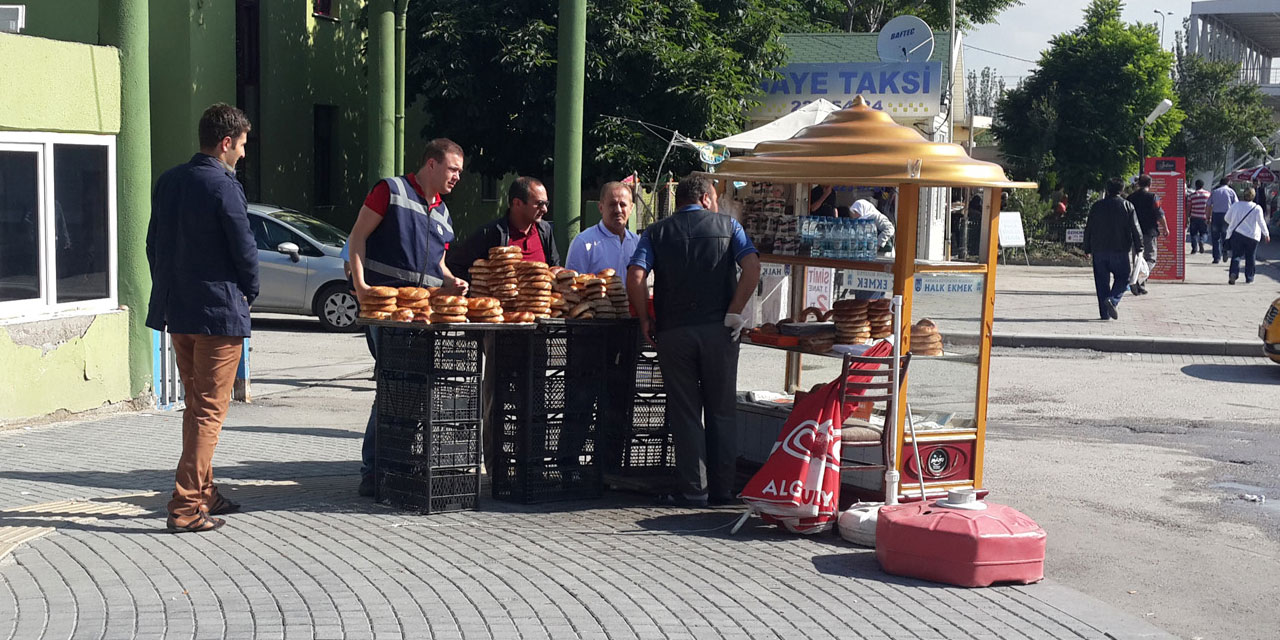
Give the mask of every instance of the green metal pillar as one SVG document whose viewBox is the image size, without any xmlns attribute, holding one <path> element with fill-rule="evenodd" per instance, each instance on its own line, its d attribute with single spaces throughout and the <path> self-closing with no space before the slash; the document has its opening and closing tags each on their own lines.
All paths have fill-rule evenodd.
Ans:
<svg viewBox="0 0 1280 640">
<path fill-rule="evenodd" d="M 151 287 L 150 272 L 145 250 L 150 213 L 150 196 L 152 184 L 151 165 L 149 46 L 149 0 L 106 0 L 100 4 L 100 35 L 103 44 L 118 47 L 121 64 L 121 127 L 117 139 L 117 179 L 118 295 L 120 304 L 129 308 L 129 361 L 130 393 L 135 398 L 152 390 L 152 332 L 145 325 Z"/>
<path fill-rule="evenodd" d="M 556 242 L 559 247 L 567 248 L 571 240 L 578 233 L 582 211 L 581 194 L 584 82 L 586 25 L 586 0 L 560 0 L 558 30 L 558 64 L 557 75 L 554 174 L 554 215 Z"/>
<path fill-rule="evenodd" d="M 406 102 L 406 81 L 407 63 L 406 59 L 407 11 L 409 0 L 395 0 L 396 33 L 395 38 L 395 109 L 394 114 L 396 174 L 406 174 L 405 106 Z M 411 168 L 416 171 L 418 167 Z"/>
<path fill-rule="evenodd" d="M 373 184 L 376 180 L 396 174 L 395 142 L 395 18 L 393 0 L 372 0 L 369 4 L 369 39 L 368 43 L 369 113 L 370 131 L 366 182 Z"/>
</svg>

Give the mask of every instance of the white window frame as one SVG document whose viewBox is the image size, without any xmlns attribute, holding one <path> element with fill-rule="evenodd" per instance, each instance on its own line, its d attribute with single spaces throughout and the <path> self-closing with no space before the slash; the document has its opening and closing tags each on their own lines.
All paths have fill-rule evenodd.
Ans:
<svg viewBox="0 0 1280 640">
<path fill-rule="evenodd" d="M 0 302 L 0 325 L 11 324 L 64 316 L 94 314 L 118 309 L 118 254 L 116 136 L 110 135 L 0 131 L 0 150 L 37 152 L 39 161 L 38 174 L 38 208 L 39 212 L 38 239 L 42 248 L 39 268 L 42 296 L 38 299 Z M 74 145 L 102 146 L 107 148 L 107 238 L 108 262 L 107 266 L 108 296 L 104 298 L 61 303 L 57 303 L 55 201 L 54 145 Z"/>
</svg>

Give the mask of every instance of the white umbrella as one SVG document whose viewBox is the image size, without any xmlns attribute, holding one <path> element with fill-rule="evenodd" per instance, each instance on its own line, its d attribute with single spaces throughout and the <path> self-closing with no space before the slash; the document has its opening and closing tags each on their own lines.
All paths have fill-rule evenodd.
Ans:
<svg viewBox="0 0 1280 640">
<path fill-rule="evenodd" d="M 837 105 L 824 99 L 819 99 L 760 127 L 713 141 L 734 151 L 752 151 L 759 143 L 789 139 L 806 127 L 821 123 L 832 113 L 840 109 Z"/>
</svg>

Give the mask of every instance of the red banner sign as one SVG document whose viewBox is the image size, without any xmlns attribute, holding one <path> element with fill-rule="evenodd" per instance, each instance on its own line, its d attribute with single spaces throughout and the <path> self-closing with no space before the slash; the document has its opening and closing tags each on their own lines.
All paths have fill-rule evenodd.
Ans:
<svg viewBox="0 0 1280 640">
<path fill-rule="evenodd" d="M 1150 277 L 1155 280 L 1168 280 L 1181 281 L 1185 279 L 1186 263 L 1186 231 L 1187 217 L 1185 197 L 1186 189 L 1185 158 L 1179 157 L 1164 158 L 1147 158 L 1143 171 L 1152 178 L 1151 192 L 1156 195 L 1165 214 L 1169 234 L 1157 238 L 1157 260 Z"/>
</svg>

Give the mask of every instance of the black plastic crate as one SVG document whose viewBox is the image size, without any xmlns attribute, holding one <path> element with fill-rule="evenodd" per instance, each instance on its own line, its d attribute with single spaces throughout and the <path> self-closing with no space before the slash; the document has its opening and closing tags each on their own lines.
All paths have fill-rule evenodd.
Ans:
<svg viewBox="0 0 1280 640">
<path fill-rule="evenodd" d="M 674 448 L 671 433 L 657 433 L 655 434 L 633 434 L 625 444 L 622 453 L 620 471 L 624 471 L 628 474 L 647 473 L 660 470 L 670 470 L 673 474 L 675 467 Z"/>
<path fill-rule="evenodd" d="M 666 420 L 666 393 L 637 393 L 633 398 L 631 419 L 630 423 L 632 432 L 644 434 L 661 433 L 669 433 L 670 430 Z"/>
<path fill-rule="evenodd" d="M 480 376 L 481 347 L 479 336 L 458 332 L 428 331 L 419 329 L 381 327 L 378 332 L 378 352 L 377 365 L 380 370 L 416 373 L 432 376 L 444 375 L 461 376 Z"/>
<path fill-rule="evenodd" d="M 378 497 L 380 501 L 398 508 L 429 514 L 476 509 L 480 487 L 480 477 L 478 468 L 470 471 L 446 470 L 421 475 L 400 473 L 388 471 L 380 475 L 378 486 Z"/>
<path fill-rule="evenodd" d="M 664 391 L 663 379 L 656 353 L 648 351 L 639 351 L 634 368 L 634 390 L 638 393 L 660 393 Z"/>
<path fill-rule="evenodd" d="M 459 376 L 453 377 L 380 369 L 377 374 L 377 388 L 376 401 L 379 420 L 422 422 L 475 422 L 481 419 L 481 389 L 479 376 Z"/>
<path fill-rule="evenodd" d="M 480 464 L 480 422 L 467 423 L 409 423 L 405 424 L 382 422 L 377 427 L 376 441 L 377 463 L 379 470 L 414 475 L 423 475 L 433 470 L 449 467 L 475 468 Z"/>
<path fill-rule="evenodd" d="M 604 487 L 596 448 L 598 403 L 605 398 L 605 340 L 612 327 L 568 324 L 545 326 L 528 333 L 495 334 L 493 382 L 494 393 L 489 417 L 496 440 L 495 458 L 491 467 L 494 498 L 522 503 L 531 503 L 601 496 Z"/>
</svg>

